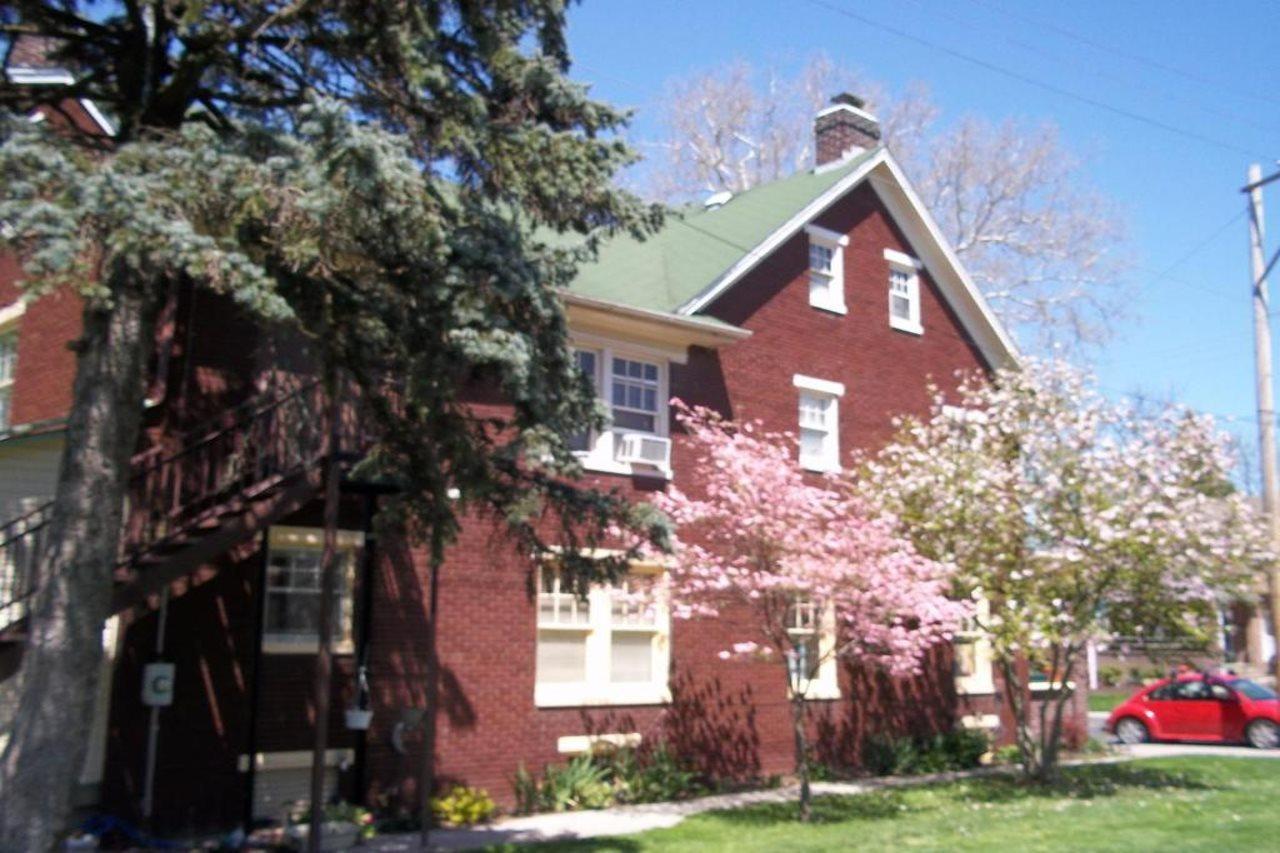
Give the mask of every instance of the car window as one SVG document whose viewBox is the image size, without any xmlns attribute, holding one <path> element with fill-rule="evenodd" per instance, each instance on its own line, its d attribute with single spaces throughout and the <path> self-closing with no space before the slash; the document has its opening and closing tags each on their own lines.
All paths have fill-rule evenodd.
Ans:
<svg viewBox="0 0 1280 853">
<path fill-rule="evenodd" d="M 1214 682 L 1210 684 L 1210 690 L 1213 698 L 1224 701 L 1234 701 L 1236 697 L 1232 690 L 1223 684 Z"/>
<path fill-rule="evenodd" d="M 1249 698 L 1255 700 L 1266 700 L 1278 698 L 1276 693 L 1270 689 L 1247 679 L 1238 679 L 1230 683 L 1232 687 Z"/>
<path fill-rule="evenodd" d="M 1167 684 L 1151 691 L 1147 697 L 1152 700 L 1167 700 L 1172 698 L 1173 690 L 1173 685 Z"/>
<path fill-rule="evenodd" d="M 1198 679 L 1179 682 L 1175 687 L 1173 693 L 1174 698 L 1180 700 L 1200 700 L 1212 698 L 1209 686 L 1205 681 Z"/>
</svg>

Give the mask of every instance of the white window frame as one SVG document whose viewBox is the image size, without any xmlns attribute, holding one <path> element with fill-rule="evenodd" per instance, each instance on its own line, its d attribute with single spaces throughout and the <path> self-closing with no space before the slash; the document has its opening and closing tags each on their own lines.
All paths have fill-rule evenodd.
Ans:
<svg viewBox="0 0 1280 853">
<path fill-rule="evenodd" d="M 361 531 L 337 530 L 337 544 L 340 576 L 339 581 L 339 632 L 330 646 L 335 654 L 349 654 L 354 652 L 353 616 L 354 612 L 354 582 L 359 550 L 364 547 L 364 535 Z M 268 529 L 267 555 L 268 565 L 273 551 L 295 551 L 322 552 L 324 547 L 324 528 L 273 526 Z M 294 634 L 272 634 L 266 626 L 265 613 L 269 605 L 269 576 L 264 578 L 264 587 L 262 591 L 262 606 L 264 610 L 264 625 L 262 639 L 262 652 L 272 654 L 316 654 L 319 649 L 319 634 L 305 638 Z"/>
<path fill-rule="evenodd" d="M 955 687 L 958 695 L 986 695 L 995 694 L 993 652 L 990 636 L 979 626 L 989 618 L 990 606 L 987 597 L 979 595 L 975 600 L 975 615 L 967 620 L 960 630 L 956 633 L 953 645 L 955 661 Z M 971 651 L 973 664 L 972 672 L 961 673 L 961 661 L 962 647 L 966 647 Z"/>
<path fill-rule="evenodd" d="M 889 266 L 889 275 L 887 279 L 887 303 L 889 318 L 889 324 L 892 328 L 913 334 L 922 335 L 923 329 L 921 318 L 920 273 L 924 265 L 917 259 L 896 250 L 884 249 L 884 257 Z M 893 285 L 893 276 L 894 272 L 907 274 L 907 293 L 909 317 L 905 318 L 894 315 L 892 301 L 894 296 Z"/>
<path fill-rule="evenodd" d="M 826 605 L 819 614 L 817 605 L 810 601 L 799 600 L 788 611 L 788 622 L 787 633 L 794 638 L 800 637 L 807 638 L 817 634 L 819 663 L 816 675 L 805 686 L 804 695 L 806 699 L 818 700 L 837 699 L 841 697 L 838 681 L 838 665 L 835 653 L 836 635 L 836 622 L 833 605 Z M 792 661 L 788 660 L 790 683 L 790 690 L 793 696 L 798 688 L 796 673 L 790 669 Z"/>
<path fill-rule="evenodd" d="M 812 377 L 796 373 L 793 377 L 793 384 L 799 391 L 798 406 L 803 404 L 805 398 L 829 402 L 830 427 L 827 431 L 822 459 L 809 459 L 804 456 L 803 441 L 798 451 L 799 464 L 807 470 L 819 472 L 836 472 L 841 470 L 840 456 L 839 403 L 845 392 L 845 386 L 841 383 Z M 804 427 L 798 423 L 798 434 Z"/>
<path fill-rule="evenodd" d="M 809 304 L 814 308 L 842 315 L 847 313 L 845 293 L 844 258 L 844 249 L 849 243 L 849 236 L 814 225 L 807 225 L 805 231 L 809 240 L 809 247 L 818 246 L 828 250 L 831 254 L 831 266 L 826 272 L 814 269 L 810 259 L 807 266 L 807 274 L 809 285 Z M 815 276 L 825 279 L 825 288 L 817 287 Z M 812 256 L 807 254 L 807 260 Z"/>
<path fill-rule="evenodd" d="M 26 302 L 18 301 L 0 309 L 0 342 L 12 338 L 13 352 L 9 365 L 9 373 L 7 377 L 0 377 L 0 434 L 12 427 L 12 414 L 13 392 L 17 370 L 17 352 L 19 333 L 19 320 L 25 312 Z"/>
<path fill-rule="evenodd" d="M 571 345 L 574 350 L 584 350 L 596 353 L 596 374 L 594 378 L 598 399 L 612 412 L 613 376 L 613 359 L 617 358 L 648 363 L 657 366 L 657 409 L 654 433 L 612 425 L 588 437 L 588 448 L 583 451 L 575 451 L 585 468 L 592 471 L 628 475 L 641 474 L 669 479 L 673 476 L 670 468 L 617 461 L 616 456 L 619 436 L 630 433 L 670 438 L 669 378 L 671 356 L 664 351 L 593 336 L 580 334 L 572 336 Z"/>
<path fill-rule="evenodd" d="M 557 571 L 552 564 L 544 564 L 538 568 L 536 612 L 538 617 L 535 644 L 545 632 L 580 631 L 585 641 L 585 678 L 579 682 L 539 682 L 535 665 L 535 705 L 540 708 L 666 704 L 671 701 L 669 685 L 670 653 L 670 615 L 668 583 L 664 568 L 657 563 L 633 563 L 631 575 L 642 575 L 655 580 L 652 621 L 644 624 L 614 623 L 614 586 L 594 585 L 579 605 L 586 608 L 587 622 L 578 624 L 542 620 L 542 595 L 563 596 L 567 593 L 543 593 L 544 572 Z M 649 634 L 652 638 L 652 679 L 646 682 L 611 682 L 613 636 L 618 633 Z"/>
</svg>

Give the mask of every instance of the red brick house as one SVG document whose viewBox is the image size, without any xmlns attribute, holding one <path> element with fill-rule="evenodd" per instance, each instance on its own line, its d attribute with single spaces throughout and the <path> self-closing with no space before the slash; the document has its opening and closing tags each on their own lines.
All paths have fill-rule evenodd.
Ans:
<svg viewBox="0 0 1280 853">
<path fill-rule="evenodd" d="M 666 403 L 673 396 L 802 435 L 801 465 L 824 471 L 889 438 L 894 415 L 927 410 L 926 383 L 954 384 L 957 371 L 981 371 L 1012 363 L 1017 354 L 888 151 L 880 146 L 877 121 L 850 99 L 839 99 L 816 118 L 818 167 L 679 216 L 648 242 L 612 242 L 565 296 L 574 346 L 613 414 L 613 428 L 579 440 L 588 476 L 640 498 L 686 476 L 691 460 Z M 251 816 L 272 816 L 307 791 L 320 532 L 318 443 L 306 430 L 315 390 L 289 362 L 288 338 L 246 322 L 229 301 L 205 291 L 175 292 L 161 324 L 120 576 L 119 613 L 103 635 L 109 653 L 83 779 L 86 802 L 171 832 L 229 827 Z M 731 619 L 673 622 L 661 607 L 647 616 L 629 610 L 599 588 L 585 602 L 559 592 L 556 580 L 477 519 L 450 550 L 439 587 L 442 679 L 437 764 L 442 780 L 480 786 L 510 805 L 515 770 L 563 760 L 598 738 L 616 742 L 664 740 L 714 776 L 747 779 L 791 770 L 792 750 L 786 692 L 772 664 L 725 663 L 717 653 L 738 638 Z M 340 521 L 344 567 L 330 759 L 334 791 L 349 799 L 415 797 L 425 690 L 426 561 L 397 538 L 373 534 L 378 491 L 347 482 Z M 18 679 L 23 598 L 35 577 L 20 565 L 22 550 L 37 534 L 56 471 L 57 426 L 68 405 L 78 305 L 58 293 L 27 305 L 12 286 L 17 270 L 5 260 L 0 279 L 0 497 L 0 571 L 0 678 Z M 821 681 L 816 725 L 820 752 L 830 760 L 855 766 L 868 734 L 937 731 L 960 724 L 998 727 L 1003 716 L 984 640 L 975 636 L 934 656 L 926 675 L 907 682 L 833 665 Z M 174 663 L 173 703 L 155 712 L 143 704 L 143 667 L 156 660 Z M 353 705 L 360 670 L 366 676 L 373 718 L 368 730 L 345 729 L 340 709 Z M 235 475 L 207 477 L 236 458 Z"/>
</svg>

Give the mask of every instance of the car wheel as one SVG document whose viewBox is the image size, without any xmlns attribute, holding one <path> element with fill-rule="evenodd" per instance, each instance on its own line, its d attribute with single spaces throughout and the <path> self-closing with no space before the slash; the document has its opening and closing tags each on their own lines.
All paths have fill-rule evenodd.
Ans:
<svg viewBox="0 0 1280 853">
<path fill-rule="evenodd" d="M 1247 739 L 1251 746 L 1261 749 L 1271 749 L 1280 747 L 1280 726 L 1270 720 L 1256 720 L 1248 725 L 1246 732 Z"/>
<path fill-rule="evenodd" d="M 1125 717 L 1116 724 L 1115 732 L 1118 739 L 1123 743 L 1132 745 L 1147 742 L 1150 737 L 1148 728 L 1144 723 L 1134 717 Z"/>
</svg>

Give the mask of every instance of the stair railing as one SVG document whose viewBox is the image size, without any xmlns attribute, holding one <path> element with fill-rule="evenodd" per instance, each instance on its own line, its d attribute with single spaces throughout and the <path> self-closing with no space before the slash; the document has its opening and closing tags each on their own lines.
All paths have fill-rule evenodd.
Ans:
<svg viewBox="0 0 1280 853">
<path fill-rule="evenodd" d="M 330 455 L 324 387 L 318 380 L 308 380 L 264 400 L 255 400 L 224 413 L 215 426 L 195 429 L 176 441 L 158 444 L 133 456 L 118 566 L 126 565 L 169 544 L 179 548 L 186 537 L 193 537 L 203 525 L 216 526 L 222 515 L 235 513 L 257 495 L 317 465 Z M 0 527 L 0 633 L 23 618 L 40 579 L 41 556 L 52 515 L 51 500 Z M 362 449 L 355 405 L 345 404 L 341 413 L 337 454 L 357 453 Z"/>
</svg>

